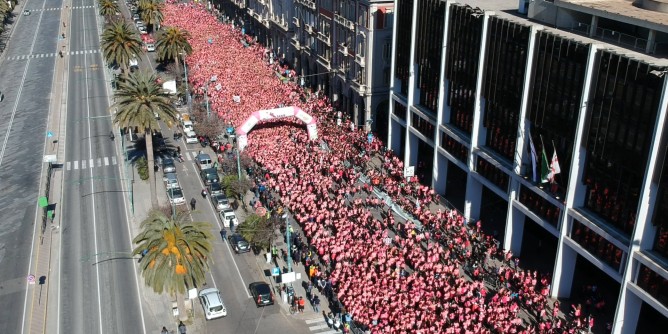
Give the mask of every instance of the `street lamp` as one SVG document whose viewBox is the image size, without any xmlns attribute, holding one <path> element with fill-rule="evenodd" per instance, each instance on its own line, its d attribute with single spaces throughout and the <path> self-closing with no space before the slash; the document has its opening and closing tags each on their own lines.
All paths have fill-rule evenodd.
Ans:
<svg viewBox="0 0 668 334">
<path fill-rule="evenodd" d="M 181 57 L 183 62 L 185 78 L 186 92 L 186 101 L 188 108 L 188 112 L 191 113 L 191 98 L 189 90 L 188 75 L 186 63 L 185 58 L 186 54 L 183 52 L 178 53 Z"/>
<path fill-rule="evenodd" d="M 210 110 L 208 94 L 209 84 L 212 82 L 216 82 L 217 80 L 217 76 L 213 75 L 215 76 L 211 76 L 211 77 L 204 87 L 205 95 L 206 108 L 207 112 L 207 117 L 210 117 Z"/>
<path fill-rule="evenodd" d="M 287 249 L 287 265 L 288 273 L 292 272 L 291 257 L 291 248 L 290 243 L 291 239 L 290 230 L 290 226 L 287 212 L 286 212 L 280 217 L 285 220 L 286 228 Z"/>
</svg>

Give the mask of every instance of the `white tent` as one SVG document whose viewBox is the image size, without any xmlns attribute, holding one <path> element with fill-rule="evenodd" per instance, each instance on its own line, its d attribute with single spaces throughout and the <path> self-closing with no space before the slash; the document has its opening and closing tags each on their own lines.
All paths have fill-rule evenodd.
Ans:
<svg viewBox="0 0 668 334">
<path fill-rule="evenodd" d="M 168 91 L 168 93 L 173 95 L 176 94 L 177 94 L 176 82 L 175 80 L 171 80 L 163 83 L 163 89 L 167 91 Z"/>
</svg>

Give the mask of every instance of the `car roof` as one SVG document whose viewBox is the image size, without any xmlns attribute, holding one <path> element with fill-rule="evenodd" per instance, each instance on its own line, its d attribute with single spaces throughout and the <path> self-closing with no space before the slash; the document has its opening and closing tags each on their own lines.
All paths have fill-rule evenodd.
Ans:
<svg viewBox="0 0 668 334">
<path fill-rule="evenodd" d="M 269 285 L 270 284 L 268 284 L 264 282 L 254 282 L 250 284 L 250 287 L 255 289 L 257 292 L 262 294 L 271 292 Z"/>
<path fill-rule="evenodd" d="M 163 164 L 171 163 L 172 165 L 174 162 L 175 161 L 171 158 L 165 158 L 162 160 Z"/>
<path fill-rule="evenodd" d="M 197 155 L 197 159 L 203 159 L 205 158 L 210 159 L 210 155 L 205 153 L 202 153 Z"/>
<path fill-rule="evenodd" d="M 177 178 L 177 174 L 173 172 L 169 172 L 171 173 L 165 173 L 165 178 L 167 178 L 169 180 L 176 180 Z"/>
<path fill-rule="evenodd" d="M 216 306 L 223 305 L 222 301 L 222 297 L 220 297 L 219 290 L 215 288 L 208 288 L 200 291 L 199 296 L 207 298 L 209 301 L 209 305 L 213 307 L 214 306 Z"/>
</svg>

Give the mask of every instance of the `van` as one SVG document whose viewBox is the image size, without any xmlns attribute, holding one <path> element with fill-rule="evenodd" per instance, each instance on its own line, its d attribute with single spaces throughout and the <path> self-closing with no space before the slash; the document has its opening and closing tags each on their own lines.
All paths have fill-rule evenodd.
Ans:
<svg viewBox="0 0 668 334">
<path fill-rule="evenodd" d="M 194 131 L 186 130 L 184 131 L 185 137 L 185 142 L 188 143 L 197 143 L 199 142 L 196 134 Z"/>
<path fill-rule="evenodd" d="M 201 153 L 203 154 L 198 154 L 196 158 L 196 162 L 200 170 L 209 169 L 209 168 L 213 168 L 213 163 L 211 159 L 209 154 L 207 154 Z"/>
<path fill-rule="evenodd" d="M 177 177 L 176 173 L 165 173 L 164 176 L 165 185 L 167 190 L 171 189 L 180 188 Z"/>
</svg>

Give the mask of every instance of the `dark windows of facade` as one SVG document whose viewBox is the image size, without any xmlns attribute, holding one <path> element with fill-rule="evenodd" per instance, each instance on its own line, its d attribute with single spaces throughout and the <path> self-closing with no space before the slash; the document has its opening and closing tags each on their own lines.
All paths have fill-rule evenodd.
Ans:
<svg viewBox="0 0 668 334">
<path fill-rule="evenodd" d="M 487 130 L 486 145 L 509 160 L 513 160 L 517 133 L 526 65 L 528 43 L 530 28 L 495 17 L 490 17 L 488 25 L 488 42 L 482 95 L 485 99 L 483 124 Z"/>
<path fill-rule="evenodd" d="M 396 45 L 395 76 L 400 80 L 400 90 L 404 97 L 408 96 L 410 66 L 411 36 L 411 30 L 413 17 L 412 13 L 413 9 L 413 0 L 399 0 L 397 2 L 398 10 L 397 9 L 398 18 L 397 22 L 398 24 L 397 30 Z"/>
<path fill-rule="evenodd" d="M 482 176 L 491 182 L 498 187 L 501 191 L 506 192 L 508 189 L 509 179 L 508 175 L 501 170 L 497 168 L 492 164 L 480 157 L 478 157 L 477 162 L 477 166 L 476 171 Z"/>
<path fill-rule="evenodd" d="M 592 254 L 613 268 L 618 271 L 620 268 L 623 255 L 623 251 L 619 248 L 600 235 L 596 233 L 585 225 L 574 219 L 570 237 L 576 242 Z"/>
<path fill-rule="evenodd" d="M 433 142 L 435 139 L 435 125 L 427 120 L 423 118 L 416 113 L 412 112 L 411 125 L 414 128 L 426 138 Z"/>
<path fill-rule="evenodd" d="M 523 186 L 521 186 L 519 197 L 519 201 L 528 209 L 541 218 L 555 227 L 558 227 L 558 223 L 561 211 L 559 208 L 553 205 L 543 197 Z"/>
<path fill-rule="evenodd" d="M 668 258 L 668 225 L 663 225 L 659 226 L 657 230 L 653 250 L 665 258 Z"/>
<path fill-rule="evenodd" d="M 467 6 L 453 5 L 450 10 L 448 41 L 449 49 L 446 64 L 446 77 L 449 81 L 447 96 L 447 104 L 451 109 L 450 119 L 445 121 L 464 131 L 470 135 L 473 127 L 474 109 L 476 89 L 476 80 L 479 64 L 479 56 L 481 47 L 482 29 L 484 16 L 481 10 L 472 8 Z"/>
<path fill-rule="evenodd" d="M 666 307 L 668 307 L 668 280 L 663 277 L 644 265 L 641 264 L 636 283 L 639 286 Z"/>
<path fill-rule="evenodd" d="M 394 105 L 393 112 L 397 117 L 405 121 L 407 120 L 407 107 L 397 101 L 394 101 Z"/>
<path fill-rule="evenodd" d="M 588 186 L 585 207 L 599 215 L 628 235 L 632 233 L 636 218 L 636 211 L 656 119 L 663 80 L 650 72 L 656 69 L 644 63 L 605 51 L 599 51 L 596 56 L 597 73 L 593 80 L 589 106 L 588 129 L 585 135 L 587 155 L 583 181 Z"/>
<path fill-rule="evenodd" d="M 417 85 L 420 93 L 419 104 L 423 106 L 435 116 L 438 111 L 438 99 L 441 58 L 443 47 L 443 30 L 445 22 L 445 2 L 438 0 L 423 0 L 418 7 L 417 12 L 417 20 L 416 43 Z"/>
<path fill-rule="evenodd" d="M 469 148 L 462 144 L 458 141 L 451 137 L 442 133 L 440 146 L 452 155 L 458 160 L 463 163 L 467 163 L 468 156 L 469 152 Z"/>
<path fill-rule="evenodd" d="M 657 228 L 653 249 L 666 259 L 668 259 L 668 158 L 668 137 L 664 133 L 658 146 L 664 151 L 659 151 L 657 163 L 659 169 L 656 174 L 655 181 L 658 185 L 657 196 L 651 220 L 653 225 Z"/>
<path fill-rule="evenodd" d="M 556 150 L 562 172 L 570 170 L 573 150 L 585 76 L 589 50 L 589 46 L 565 39 L 544 31 L 538 31 L 536 35 L 532 84 L 527 112 L 527 116 L 538 155 L 544 142 L 548 159 L 552 157 L 553 150 Z M 558 189 L 565 189 L 569 181 L 567 172 L 558 174 L 556 180 Z"/>
</svg>

